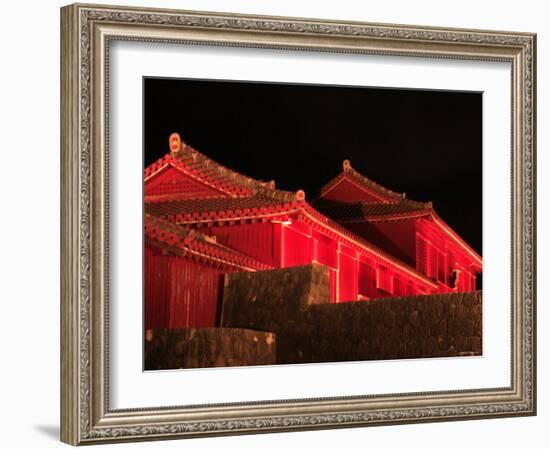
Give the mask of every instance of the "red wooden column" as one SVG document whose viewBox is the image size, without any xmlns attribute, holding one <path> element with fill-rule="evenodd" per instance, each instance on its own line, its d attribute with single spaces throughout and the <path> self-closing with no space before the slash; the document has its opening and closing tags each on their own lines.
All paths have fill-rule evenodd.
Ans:
<svg viewBox="0 0 550 449">
<path fill-rule="evenodd" d="M 361 295 L 362 299 L 369 299 L 381 297 L 385 295 L 377 288 L 378 284 L 378 263 L 371 258 L 365 255 L 358 260 L 358 295 Z"/>
<path fill-rule="evenodd" d="M 313 248 L 311 230 L 311 225 L 300 221 L 289 220 L 282 223 L 282 232 L 281 236 L 282 250 L 282 266 L 285 267 L 310 264 L 313 260 Z"/>
<path fill-rule="evenodd" d="M 341 243 L 339 242 L 337 243 L 336 252 L 337 267 L 336 272 L 336 303 L 340 303 L 340 284 L 341 286 L 340 273 L 341 267 L 340 263 L 341 247 Z"/>
<path fill-rule="evenodd" d="M 357 301 L 357 263 L 354 251 L 344 245 L 340 245 L 339 256 L 339 302 Z"/>
<path fill-rule="evenodd" d="M 275 266 L 280 268 L 284 267 L 284 226 L 282 220 L 272 220 L 271 223 L 273 227 L 273 238 L 272 247 L 274 263 Z"/>
<path fill-rule="evenodd" d="M 312 246 L 314 250 L 313 256 L 313 260 L 325 266 L 329 267 L 330 285 L 330 294 L 331 302 L 334 303 L 337 301 L 337 292 L 338 264 L 338 254 L 337 250 L 338 244 L 334 239 L 323 234 L 317 230 L 312 231 Z"/>
</svg>

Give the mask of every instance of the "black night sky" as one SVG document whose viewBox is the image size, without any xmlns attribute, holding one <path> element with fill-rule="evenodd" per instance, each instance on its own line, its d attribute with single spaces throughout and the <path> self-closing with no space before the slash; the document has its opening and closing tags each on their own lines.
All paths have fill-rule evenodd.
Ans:
<svg viewBox="0 0 550 449">
<path fill-rule="evenodd" d="M 407 193 L 408 198 L 420 201 L 431 201 L 439 215 L 481 255 L 482 247 L 482 93 L 388 89 L 352 87 L 144 78 L 144 165 L 148 165 L 168 152 L 168 137 L 173 132 L 179 132 L 183 140 L 222 165 L 256 179 L 275 180 L 277 188 L 295 191 L 302 188 L 310 200 L 315 197 L 320 187 L 341 171 L 343 159 L 349 159 L 353 168 L 373 180 L 394 191 Z"/>
</svg>

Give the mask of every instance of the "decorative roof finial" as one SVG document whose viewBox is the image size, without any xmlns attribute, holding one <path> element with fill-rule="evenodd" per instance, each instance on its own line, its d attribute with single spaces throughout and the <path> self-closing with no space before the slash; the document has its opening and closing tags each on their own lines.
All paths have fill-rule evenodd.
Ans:
<svg viewBox="0 0 550 449">
<path fill-rule="evenodd" d="M 180 135 L 176 132 L 175 132 L 170 135 L 169 140 L 169 147 L 171 152 L 175 154 L 179 152 L 181 149 L 181 139 Z"/>
<path fill-rule="evenodd" d="M 296 192 L 295 197 L 296 200 L 299 201 L 305 200 L 305 192 L 301 189 Z"/>
<path fill-rule="evenodd" d="M 347 170 L 351 169 L 351 164 L 349 160 L 347 159 L 343 161 L 343 170 L 345 171 L 349 171 Z"/>
</svg>

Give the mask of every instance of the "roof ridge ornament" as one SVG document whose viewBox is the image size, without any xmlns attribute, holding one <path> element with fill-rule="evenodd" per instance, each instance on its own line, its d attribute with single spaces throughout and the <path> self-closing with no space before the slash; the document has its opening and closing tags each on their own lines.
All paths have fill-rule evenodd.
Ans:
<svg viewBox="0 0 550 449">
<path fill-rule="evenodd" d="M 353 168 L 352 167 L 350 161 L 347 159 L 343 161 L 343 171 L 348 171 Z"/>
<path fill-rule="evenodd" d="M 169 136 L 169 146 L 170 150 L 173 155 L 177 154 L 182 148 L 182 141 L 180 136 L 179 133 L 175 132 Z"/>
</svg>

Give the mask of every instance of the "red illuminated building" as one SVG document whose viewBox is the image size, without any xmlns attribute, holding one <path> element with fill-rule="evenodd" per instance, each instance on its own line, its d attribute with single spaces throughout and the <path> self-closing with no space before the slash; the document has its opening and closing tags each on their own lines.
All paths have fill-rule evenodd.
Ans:
<svg viewBox="0 0 550 449">
<path fill-rule="evenodd" d="M 227 169 L 181 141 L 177 133 L 170 136 L 170 153 L 145 169 L 144 188 L 145 214 L 145 328 L 212 327 L 218 323 L 217 315 L 223 291 L 223 274 L 234 271 L 254 271 L 317 263 L 330 267 L 331 302 L 355 301 L 394 296 L 408 296 L 472 290 L 476 289 L 476 275 L 482 271 L 482 258 L 436 214 L 431 203 L 416 202 L 383 187 L 355 171 L 349 161 L 344 161 L 342 172 L 322 187 L 318 198 L 308 203 L 303 191 L 290 192 L 277 189 L 274 182 L 259 181 Z"/>
</svg>

